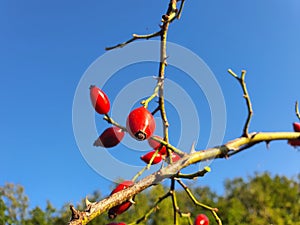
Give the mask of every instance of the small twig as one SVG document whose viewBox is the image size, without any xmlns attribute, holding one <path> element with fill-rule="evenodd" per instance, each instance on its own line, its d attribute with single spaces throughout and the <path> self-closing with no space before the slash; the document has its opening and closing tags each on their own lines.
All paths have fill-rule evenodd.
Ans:
<svg viewBox="0 0 300 225">
<path fill-rule="evenodd" d="M 139 35 L 135 34 L 131 35 L 134 36 L 130 39 L 122 43 L 118 44 L 114 46 L 105 48 L 105 50 L 112 50 L 117 48 L 121 48 L 132 42 L 136 41 L 134 40 L 145 39 L 147 40 L 156 37 L 161 36 L 161 32 L 163 32 L 163 28 L 162 29 L 158 31 L 151 34 L 143 35 Z M 173 22 L 176 18 L 179 19 L 182 13 L 183 8 L 185 0 L 182 0 L 181 3 L 179 10 L 176 9 L 176 2 L 178 1 L 171 0 L 169 6 L 168 10 L 166 15 L 168 16 L 168 20 L 167 22 L 169 23 Z M 162 28 L 163 26 L 163 25 L 161 26 Z"/>
<path fill-rule="evenodd" d="M 141 104 L 144 105 L 145 108 L 147 108 L 149 103 L 150 102 L 156 97 L 158 96 L 159 88 L 161 86 L 161 82 L 158 82 L 155 88 L 154 89 L 153 93 L 150 97 L 146 99 L 141 101 Z"/>
<path fill-rule="evenodd" d="M 251 102 L 250 97 L 248 93 L 247 87 L 245 81 L 246 70 L 242 70 L 241 75 L 241 77 L 238 77 L 230 68 L 228 71 L 232 76 L 238 80 L 242 88 L 243 92 L 243 97 L 245 98 L 247 106 L 248 111 L 248 115 L 243 129 L 243 137 L 248 137 L 249 133 L 248 132 L 250 123 L 253 113 L 252 105 Z"/>
<path fill-rule="evenodd" d="M 146 170 L 149 170 L 151 166 L 153 161 L 161 149 L 162 145 L 160 148 L 156 149 L 156 151 L 152 156 L 148 164 L 135 175 L 132 179 L 133 182 L 135 182 L 139 176 L 140 177 Z"/>
<path fill-rule="evenodd" d="M 165 146 L 166 146 L 166 148 L 171 150 L 172 151 L 176 153 L 182 157 L 185 155 L 186 155 L 186 153 L 175 147 L 163 140 L 154 136 L 153 136 L 150 138 L 156 141 Z"/>
<path fill-rule="evenodd" d="M 193 225 L 193 222 L 191 218 L 191 214 L 188 216 L 187 217 L 189 225 Z"/>
<path fill-rule="evenodd" d="M 154 115 L 160 110 L 159 106 L 155 108 L 151 113 L 153 115 Z"/>
<path fill-rule="evenodd" d="M 184 6 L 185 0 L 181 0 L 181 2 L 178 12 L 176 16 L 177 19 L 180 19 L 182 12 Z"/>
<path fill-rule="evenodd" d="M 139 177 L 146 171 L 148 167 L 146 166 L 138 172 L 131 180 L 134 182 L 136 181 L 138 177 Z"/>
<path fill-rule="evenodd" d="M 140 223 L 147 220 L 147 219 L 153 212 L 157 210 L 158 205 L 165 199 L 171 196 L 171 194 L 172 193 L 168 192 L 166 194 L 161 197 L 159 197 L 157 201 L 147 213 L 136 221 L 132 223 L 128 224 L 129 225 L 139 224 Z"/>
<path fill-rule="evenodd" d="M 177 225 L 178 223 L 177 216 L 177 212 L 179 209 L 176 196 L 175 185 L 175 181 L 173 177 L 171 180 L 170 194 L 171 194 L 173 209 L 173 215 L 174 223 L 172 224 Z"/>
<path fill-rule="evenodd" d="M 176 181 L 181 185 L 188 195 L 195 205 L 199 206 L 207 210 L 211 211 L 211 212 L 213 215 L 215 219 L 218 224 L 218 225 L 222 225 L 222 221 L 221 220 L 217 214 L 218 209 L 217 208 L 213 208 L 202 203 L 198 201 L 189 188 L 179 179 Z"/>
<path fill-rule="evenodd" d="M 183 174 L 179 172 L 177 175 L 175 175 L 176 178 L 191 179 L 193 179 L 198 177 L 202 177 L 207 173 L 211 171 L 210 167 L 207 166 L 202 170 L 192 174 Z"/>
<path fill-rule="evenodd" d="M 122 129 L 123 131 L 128 132 L 126 128 L 126 127 L 123 126 L 116 122 L 107 114 L 105 114 L 103 118 L 105 120 L 110 124 L 111 124 Z"/>
<path fill-rule="evenodd" d="M 135 34 L 131 35 L 134 36 L 130 39 L 124 42 L 111 47 L 106 47 L 105 50 L 112 50 L 117 48 L 121 48 L 134 41 L 140 39 L 147 39 L 147 40 L 154 37 L 160 36 L 161 31 L 161 30 L 154 33 L 146 35 L 139 35 Z"/>
<path fill-rule="evenodd" d="M 300 120 L 300 114 L 298 105 L 298 101 L 296 101 L 295 106 L 295 110 L 297 118 Z"/>
</svg>

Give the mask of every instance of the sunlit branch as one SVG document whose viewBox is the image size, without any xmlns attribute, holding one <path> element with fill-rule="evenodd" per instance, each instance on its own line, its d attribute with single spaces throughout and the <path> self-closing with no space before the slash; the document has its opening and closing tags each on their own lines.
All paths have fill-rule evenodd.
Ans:
<svg viewBox="0 0 300 225">
<path fill-rule="evenodd" d="M 252 105 L 251 102 L 250 97 L 248 93 L 247 87 L 245 81 L 246 70 L 242 70 L 241 75 L 240 77 L 235 74 L 230 68 L 228 71 L 232 76 L 238 80 L 242 88 L 243 92 L 243 97 L 245 98 L 247 106 L 248 111 L 248 115 L 243 129 L 243 135 L 241 136 L 248 137 L 248 134 L 249 136 L 248 130 L 253 113 Z"/>
</svg>

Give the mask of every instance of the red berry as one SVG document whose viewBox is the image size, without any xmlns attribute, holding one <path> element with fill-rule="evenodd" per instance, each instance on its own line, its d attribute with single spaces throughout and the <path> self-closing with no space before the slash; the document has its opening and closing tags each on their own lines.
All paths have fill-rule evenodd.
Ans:
<svg viewBox="0 0 300 225">
<path fill-rule="evenodd" d="M 113 147 L 120 143 L 121 141 L 124 137 L 125 133 L 121 128 L 115 127 L 110 127 L 105 130 L 94 143 L 94 146 L 99 146 L 108 148 Z"/>
<path fill-rule="evenodd" d="M 294 122 L 293 125 L 294 131 L 296 132 L 300 132 L 300 123 Z"/>
<path fill-rule="evenodd" d="M 121 214 L 127 210 L 132 204 L 130 201 L 127 201 L 123 203 L 112 208 L 108 211 L 109 218 L 113 219 L 119 214 Z M 110 195 L 114 195 L 113 194 L 123 190 L 133 185 L 134 184 L 131 180 L 128 180 L 124 181 L 118 185 L 117 186 L 111 193 Z"/>
<path fill-rule="evenodd" d="M 147 109 L 143 107 L 139 107 L 130 112 L 128 116 L 126 126 L 129 133 L 132 137 L 140 141 L 147 139 L 151 137 L 156 127 L 155 120 L 153 116 Z"/>
<path fill-rule="evenodd" d="M 157 150 L 161 145 L 161 143 L 157 141 L 150 138 L 148 140 L 149 145 L 155 150 Z M 166 146 L 163 145 L 160 150 L 159 153 L 162 155 L 166 155 L 167 151 L 167 150 Z M 153 136 L 161 140 L 163 140 L 162 138 L 158 136 Z"/>
<path fill-rule="evenodd" d="M 149 164 L 149 163 L 156 151 L 154 150 L 140 157 L 145 163 Z M 157 153 L 152 162 L 152 165 L 156 164 L 160 162 L 161 162 L 162 158 L 161 154 L 159 153 Z"/>
<path fill-rule="evenodd" d="M 199 214 L 196 218 L 194 222 L 194 225 L 209 225 L 209 220 L 207 216 L 203 214 Z"/>
<path fill-rule="evenodd" d="M 118 184 L 114 190 L 112 191 L 110 195 L 111 195 L 118 192 L 123 190 L 129 187 L 134 185 L 134 182 L 130 180 L 126 180 Z"/>
<path fill-rule="evenodd" d="M 110 108 L 110 102 L 107 96 L 102 90 L 97 87 L 93 85 L 91 85 L 90 88 L 90 96 L 92 104 L 96 111 L 97 112 L 100 114 L 106 114 L 109 112 Z"/>
<path fill-rule="evenodd" d="M 294 140 L 290 140 L 289 139 L 288 144 L 290 144 L 290 145 L 295 147 L 300 146 L 300 139 L 292 139 Z"/>
</svg>

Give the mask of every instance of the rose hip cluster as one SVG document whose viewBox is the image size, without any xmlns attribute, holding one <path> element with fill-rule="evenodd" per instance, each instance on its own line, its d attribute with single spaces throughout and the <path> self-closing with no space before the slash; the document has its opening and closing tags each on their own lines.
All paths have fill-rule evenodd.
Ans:
<svg viewBox="0 0 300 225">
<path fill-rule="evenodd" d="M 162 161 L 162 158 L 168 162 L 169 159 L 167 158 L 168 152 L 166 146 L 162 145 L 159 141 L 164 139 L 158 136 L 154 136 L 157 140 L 152 139 L 153 134 L 155 130 L 156 126 L 155 120 L 152 114 L 148 110 L 148 109 L 142 106 L 135 109 L 130 112 L 127 118 L 126 124 L 126 128 L 121 127 L 117 126 L 112 126 L 104 130 L 97 139 L 94 143 L 94 146 L 98 146 L 102 147 L 111 148 L 117 145 L 121 142 L 125 135 L 126 130 L 130 135 L 130 136 L 139 141 L 149 140 L 149 145 L 154 149 L 139 158 L 148 164 L 151 162 L 151 165 L 156 164 Z M 109 99 L 105 93 L 100 89 L 93 85 L 90 88 L 90 96 L 92 104 L 96 112 L 100 114 L 104 115 L 109 118 L 108 114 L 110 110 L 110 103 Z M 114 219 L 118 215 L 124 212 L 129 209 L 133 202 L 133 198 L 127 201 L 110 209 L 108 213 L 109 218 Z M 112 195 L 129 187 L 134 184 L 131 180 L 126 180 L 121 183 L 112 191 L 110 195 Z M 176 162 L 180 159 L 179 155 L 173 152 L 172 153 L 172 162 Z M 124 223 L 111 223 L 108 225 L 127 225 Z"/>
<path fill-rule="evenodd" d="M 292 139 L 294 140 L 289 140 L 288 143 L 289 144 L 294 147 L 300 146 L 300 139 Z M 293 128 L 295 132 L 300 132 L 300 123 L 294 122 L 293 124 Z"/>
<path fill-rule="evenodd" d="M 115 126 L 110 127 L 103 131 L 94 143 L 94 146 L 97 146 L 109 148 L 113 147 L 117 145 L 121 142 L 125 135 L 126 130 L 130 135 L 130 136 L 139 141 L 148 140 L 149 145 L 154 149 L 139 158 L 148 164 L 152 161 L 151 165 L 159 163 L 163 160 L 170 161 L 167 157 L 168 154 L 166 146 L 162 145 L 159 141 L 154 140 L 151 138 L 152 136 L 159 140 L 164 140 L 158 136 L 153 136 L 156 126 L 155 120 L 153 116 L 149 110 L 143 106 L 141 106 L 131 111 L 127 118 L 126 125 L 126 129 Z M 90 88 L 90 96 L 92 104 L 96 112 L 103 115 L 107 115 L 110 110 L 110 103 L 109 99 L 105 93 L 100 89 L 93 85 Z M 176 162 L 180 159 L 179 155 L 173 152 L 171 153 L 172 162 Z"/>
</svg>

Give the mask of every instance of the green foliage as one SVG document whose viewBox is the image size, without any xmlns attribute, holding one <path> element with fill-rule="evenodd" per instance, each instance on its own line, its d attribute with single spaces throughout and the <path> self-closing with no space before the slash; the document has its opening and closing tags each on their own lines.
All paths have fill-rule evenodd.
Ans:
<svg viewBox="0 0 300 225">
<path fill-rule="evenodd" d="M 221 218 L 223 218 L 224 224 L 233 224 L 231 225 L 240 224 L 262 224 L 291 225 L 300 224 L 299 216 L 300 214 L 300 204 L 299 181 L 291 180 L 285 177 L 276 176 L 273 178 L 267 173 L 259 175 L 257 173 L 255 177 L 250 177 L 248 182 L 247 182 L 240 178 L 226 181 L 225 187 L 226 189 L 226 193 L 224 197 L 220 197 L 217 206 L 219 209 Z"/>
<path fill-rule="evenodd" d="M 25 218 L 26 212 L 27 214 L 28 202 L 28 198 L 24 193 L 24 189 L 21 185 L 17 185 L 9 183 L 8 183 L 1 187 L 0 188 L 0 194 L 1 200 L 0 204 L 5 204 L 5 206 L 1 206 L 1 210 L 0 215 L 2 215 L 0 219 L 0 221 L 4 221 L 3 225 L 4 224 L 10 224 L 21 225 Z"/>
<path fill-rule="evenodd" d="M 191 188 L 196 198 L 200 201 L 210 206 L 219 208 L 219 214 L 224 224 L 237 225 L 261 224 L 292 225 L 300 225 L 299 214 L 300 216 L 300 174 L 297 178 L 297 180 L 289 179 L 283 176 L 278 176 L 272 177 L 267 172 L 250 177 L 246 180 L 239 178 L 225 181 L 225 192 L 224 196 L 219 196 L 207 187 L 199 187 Z M 5 184 L 0 190 L 0 225 L 20 224 L 25 225 L 65 225 L 70 218 L 70 214 L 68 204 L 64 205 L 61 210 L 55 209 L 48 201 L 45 210 L 38 206 L 28 211 L 28 199 L 22 186 L 11 184 Z M 157 185 L 135 197 L 136 204 L 131 207 L 127 212 L 117 217 L 115 221 L 131 223 L 142 217 L 146 213 L 153 209 L 154 213 L 150 214 L 147 220 L 143 220 L 140 224 L 149 225 L 173 224 L 173 206 L 170 196 L 161 202 L 157 207 L 153 208 L 158 199 L 168 192 L 167 188 L 161 185 Z M 206 213 L 211 220 L 211 224 L 216 224 L 211 214 L 199 207 L 195 206 L 193 202 L 188 198 L 184 190 L 180 189 L 176 193 L 179 207 L 182 212 L 190 212 L 193 218 L 200 213 Z M 92 225 L 107 224 L 111 222 L 106 213 L 93 220 L 90 224 Z M 97 201 L 104 197 L 97 191 L 89 196 L 89 201 Z M 188 224 L 188 219 L 178 217 L 181 224 Z M 85 205 L 83 200 L 76 207 L 80 209 L 84 209 Z"/>
</svg>

